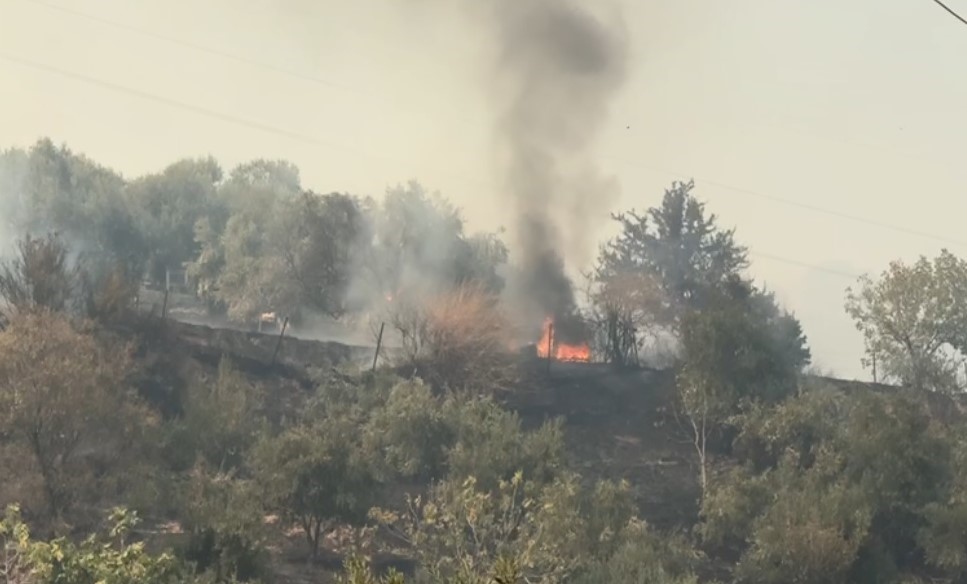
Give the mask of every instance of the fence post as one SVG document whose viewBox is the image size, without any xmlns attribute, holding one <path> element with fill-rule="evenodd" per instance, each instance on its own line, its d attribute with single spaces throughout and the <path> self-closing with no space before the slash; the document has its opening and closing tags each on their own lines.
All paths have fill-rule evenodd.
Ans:
<svg viewBox="0 0 967 584">
<path fill-rule="evenodd" d="M 286 330 L 289 319 L 288 317 L 285 317 L 281 329 L 273 354 L 271 362 L 271 365 L 274 365 L 281 346 L 281 343 Z"/>
<path fill-rule="evenodd" d="M 372 371 L 375 371 L 379 354 L 381 347 L 381 343 L 384 330 L 385 322 L 381 322 L 381 324 L 378 336 L 377 343 L 374 355 L 373 363 L 372 367 Z"/>
<path fill-rule="evenodd" d="M 551 364 L 553 360 L 553 346 L 554 328 L 554 324 L 550 323 L 548 330 L 547 355 L 547 373 L 550 374 Z"/>
<path fill-rule="evenodd" d="M 161 316 L 162 320 L 166 319 L 167 308 L 169 293 L 169 289 L 166 285 L 164 296 Z"/>
</svg>

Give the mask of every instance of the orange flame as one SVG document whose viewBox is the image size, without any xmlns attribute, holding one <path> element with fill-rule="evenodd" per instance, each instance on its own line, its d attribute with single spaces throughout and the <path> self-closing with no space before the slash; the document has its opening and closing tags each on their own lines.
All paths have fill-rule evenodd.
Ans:
<svg viewBox="0 0 967 584">
<path fill-rule="evenodd" d="M 564 343 L 559 343 L 552 339 L 553 318 L 546 318 L 543 325 L 542 335 L 537 344 L 537 352 L 539 357 L 544 358 L 548 358 L 548 351 L 549 347 L 553 349 L 554 359 L 558 361 L 589 362 L 591 355 L 590 348 L 586 343 L 573 345 Z"/>
</svg>

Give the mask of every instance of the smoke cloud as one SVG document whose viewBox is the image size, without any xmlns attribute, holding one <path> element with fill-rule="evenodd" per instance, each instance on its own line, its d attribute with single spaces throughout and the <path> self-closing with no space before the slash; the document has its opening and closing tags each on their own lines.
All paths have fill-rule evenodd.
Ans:
<svg viewBox="0 0 967 584">
<path fill-rule="evenodd" d="M 486 5 L 498 50 L 492 75 L 499 111 L 497 123 L 497 153 L 515 218 L 516 258 L 521 278 L 510 287 L 517 310 L 537 326 L 547 315 L 555 318 L 557 334 L 565 341 L 583 334 L 577 324 L 575 294 L 565 264 L 582 265 L 591 249 L 591 238 L 618 191 L 614 180 L 604 177 L 594 164 L 591 148 L 608 115 L 609 106 L 626 79 L 628 57 L 625 30 L 616 11 L 610 23 L 592 13 L 588 2 L 577 0 L 500 0 Z"/>
</svg>

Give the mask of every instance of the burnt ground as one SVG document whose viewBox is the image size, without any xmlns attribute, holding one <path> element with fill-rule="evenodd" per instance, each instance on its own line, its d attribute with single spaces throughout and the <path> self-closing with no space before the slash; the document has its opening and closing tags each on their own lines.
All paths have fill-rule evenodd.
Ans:
<svg viewBox="0 0 967 584">
<path fill-rule="evenodd" d="M 564 419 L 565 439 L 571 461 L 582 476 L 591 479 L 603 478 L 627 480 L 636 494 L 642 517 L 658 528 L 670 529 L 689 525 L 696 515 L 699 490 L 692 447 L 684 430 L 677 422 L 672 407 L 673 375 L 666 371 L 631 368 L 619 369 L 605 364 L 553 363 L 548 373 L 543 364 L 537 367 L 527 387 L 506 397 L 505 404 L 519 414 L 526 425 L 535 426 L 546 420 L 558 417 Z"/>
<path fill-rule="evenodd" d="M 517 412 L 526 426 L 535 428 L 548 419 L 563 418 L 567 451 L 574 467 L 587 479 L 607 478 L 627 480 L 636 494 L 642 517 L 659 529 L 687 528 L 694 520 L 699 493 L 692 447 L 670 408 L 674 377 L 668 372 L 645 369 L 617 369 L 604 364 L 554 363 L 548 371 L 545 361 L 524 359 L 525 380 L 520 389 L 502 397 L 505 406 Z M 139 357 L 149 370 L 145 380 L 159 393 L 177 391 L 187 384 L 213 378 L 221 358 L 228 357 L 249 380 L 274 396 L 268 403 L 270 419 L 299 407 L 313 386 L 314 373 L 344 366 L 370 367 L 374 348 L 336 343 L 285 338 L 273 362 L 278 335 L 239 331 L 148 318 L 141 323 Z M 273 569 L 279 582 L 318 582 L 322 572 L 338 569 L 341 561 L 338 550 L 326 549 L 314 568 L 307 565 L 304 542 L 296 532 L 272 542 Z M 379 564 L 406 566 L 406 560 L 384 556 Z"/>
</svg>

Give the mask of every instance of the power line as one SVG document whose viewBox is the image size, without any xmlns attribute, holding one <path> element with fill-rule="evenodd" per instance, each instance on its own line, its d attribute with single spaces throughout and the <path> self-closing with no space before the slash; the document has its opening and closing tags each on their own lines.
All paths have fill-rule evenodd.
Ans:
<svg viewBox="0 0 967 584">
<path fill-rule="evenodd" d="M 749 254 L 753 256 L 810 269 L 811 269 L 854 280 L 863 276 L 860 274 L 838 270 L 783 257 L 761 252 L 750 251 Z"/>
<path fill-rule="evenodd" d="M 350 89 L 345 86 L 322 78 L 311 76 L 267 62 L 254 59 L 191 42 L 160 34 L 144 29 L 108 19 L 41 0 L 21 0 L 21 1 L 41 6 L 112 27 L 202 52 L 212 55 L 257 67 L 322 85 L 344 89 Z"/>
<path fill-rule="evenodd" d="M 961 16 L 956 12 L 940 0 L 932 0 L 940 6 L 957 19 L 962 23 L 967 25 L 967 19 Z"/>
<path fill-rule="evenodd" d="M 63 76 L 114 91 L 127 94 L 223 121 L 317 145 L 339 148 L 370 158 L 381 159 L 385 158 L 347 148 L 340 144 L 321 141 L 313 137 L 242 117 L 231 115 L 114 83 L 0 52 L 0 59 L 30 68 Z M 738 187 L 702 180 L 709 184 L 768 198 L 781 202 L 833 214 L 879 226 L 903 230 L 903 228 L 879 223 L 821 208 L 800 204 L 796 202 L 751 191 Z M 861 275 L 823 267 L 792 259 L 761 252 L 750 252 L 750 255 L 853 279 Z M 928 237 L 943 239 L 924 233 L 906 230 L 912 233 Z M 687 176 L 680 173 L 651 169 L 679 176 Z"/>
<path fill-rule="evenodd" d="M 346 146 L 340 143 L 321 140 L 312 136 L 243 117 L 224 113 L 211 109 L 151 93 L 130 87 L 27 59 L 0 51 L 0 59 L 25 67 L 62 76 L 113 91 L 126 94 L 174 108 L 180 109 L 204 116 L 292 139 L 313 145 L 351 152 L 359 156 L 375 160 L 391 161 L 392 159 Z M 465 176 L 461 176 L 461 180 L 470 180 L 484 186 L 492 186 L 477 179 L 469 179 Z"/>
<path fill-rule="evenodd" d="M 265 132 L 277 134 L 305 142 L 316 144 L 322 143 L 311 136 L 302 134 L 242 117 L 226 114 L 213 110 L 111 82 L 30 60 L 0 51 L 0 59 L 26 67 L 70 78 L 107 89 L 163 104 L 167 106 L 185 110 L 201 115 L 237 124 Z"/>
<path fill-rule="evenodd" d="M 280 67 L 276 65 L 205 46 L 185 41 L 47 2 L 43 0 L 20 0 L 30 3 L 159 40 L 304 80 L 349 91 L 355 91 L 350 87 Z M 830 209 L 786 199 L 715 181 L 697 178 L 698 182 L 804 209 L 880 228 L 967 248 L 967 242 L 853 215 Z M 234 121 L 260 130 L 278 133 L 316 144 L 326 144 L 307 136 L 240 118 L 236 118 L 187 104 L 148 94 L 61 70 L 55 72 L 134 94 L 140 97 L 163 102 L 170 106 L 180 107 L 205 115 L 211 115 L 225 121 Z M 630 165 L 687 178 L 685 174 L 619 161 Z M 966 24 L 967 22 L 939 0 L 933 0 Z M 21 60 L 21 64 L 51 70 L 55 68 Z M 381 158 L 362 152 L 356 152 L 366 157 Z"/>
<path fill-rule="evenodd" d="M 943 243 L 955 245 L 967 248 L 967 241 L 959 240 L 894 224 L 879 221 L 830 209 L 760 192 L 753 190 L 686 174 L 650 166 L 637 164 L 609 157 L 628 166 L 641 168 L 686 179 L 693 179 L 698 183 L 709 185 L 768 200 L 779 203 L 860 223 L 909 235 L 930 239 Z"/>
</svg>

